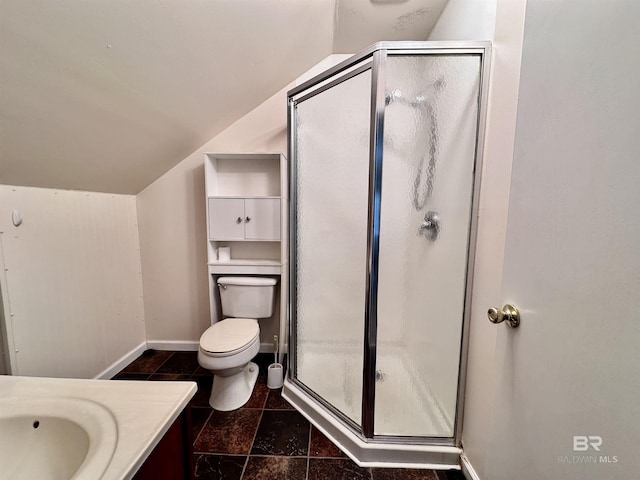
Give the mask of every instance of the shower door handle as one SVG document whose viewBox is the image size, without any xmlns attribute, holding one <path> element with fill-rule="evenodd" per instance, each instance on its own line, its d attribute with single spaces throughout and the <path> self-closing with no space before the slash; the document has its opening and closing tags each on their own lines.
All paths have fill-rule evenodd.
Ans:
<svg viewBox="0 0 640 480">
<path fill-rule="evenodd" d="M 501 311 L 493 307 L 488 310 L 487 314 L 490 322 L 496 324 L 504 322 L 510 327 L 515 328 L 519 327 L 520 321 L 520 315 L 518 309 L 514 306 L 506 303 Z"/>
</svg>

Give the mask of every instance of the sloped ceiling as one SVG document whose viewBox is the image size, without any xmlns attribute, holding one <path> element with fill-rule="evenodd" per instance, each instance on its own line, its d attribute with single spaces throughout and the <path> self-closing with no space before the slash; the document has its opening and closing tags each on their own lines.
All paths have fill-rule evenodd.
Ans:
<svg viewBox="0 0 640 480">
<path fill-rule="evenodd" d="M 0 184 L 19 185 L 136 194 L 212 137 L 331 53 L 354 53 L 379 40 L 425 40 L 447 0 L 0 0 Z"/>
<path fill-rule="evenodd" d="M 448 0 L 339 0 L 336 5 L 333 47 L 334 53 L 355 53 L 378 41 L 415 40 L 425 40 L 437 21 Z"/>
</svg>

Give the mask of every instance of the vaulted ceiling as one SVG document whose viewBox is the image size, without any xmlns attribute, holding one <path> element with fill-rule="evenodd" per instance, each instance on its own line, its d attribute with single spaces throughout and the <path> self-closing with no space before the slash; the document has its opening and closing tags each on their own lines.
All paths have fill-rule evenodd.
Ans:
<svg viewBox="0 0 640 480">
<path fill-rule="evenodd" d="M 448 0 L 12 0 L 0 0 L 0 184 L 20 185 L 136 194 L 197 148 L 331 53 L 354 53 L 380 40 L 425 40 Z"/>
</svg>

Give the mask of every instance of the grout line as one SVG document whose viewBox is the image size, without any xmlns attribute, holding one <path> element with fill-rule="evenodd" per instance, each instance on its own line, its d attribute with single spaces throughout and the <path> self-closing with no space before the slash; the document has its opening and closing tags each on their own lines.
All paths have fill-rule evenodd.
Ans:
<svg viewBox="0 0 640 480">
<path fill-rule="evenodd" d="M 246 469 L 248 465 L 249 457 L 249 455 L 248 454 L 245 458 L 245 460 L 241 474 L 240 478 L 241 480 L 244 476 Z"/>
<path fill-rule="evenodd" d="M 208 452 L 199 452 L 193 451 L 195 452 L 191 452 L 195 455 L 212 455 L 222 457 L 247 457 L 247 455 L 239 454 L 226 453 Z"/>
<path fill-rule="evenodd" d="M 153 374 L 157 373 L 160 368 L 172 358 L 175 353 L 176 352 L 171 352 L 171 355 L 168 356 L 166 360 L 159 365 L 152 373 Z"/>
<path fill-rule="evenodd" d="M 305 480 L 308 480 L 311 454 L 311 438 L 313 426 L 309 423 L 309 436 L 306 463 L 306 469 Z"/>
<path fill-rule="evenodd" d="M 249 456 L 259 458 L 283 458 L 300 459 L 304 459 L 308 457 L 303 455 L 299 455 L 269 454 L 252 454 Z"/>
<path fill-rule="evenodd" d="M 266 395 L 262 405 L 262 409 L 264 412 L 267 403 L 270 391 L 270 389 L 267 390 L 267 395 Z M 265 380 L 265 386 L 266 384 L 266 378 Z M 255 387 L 254 388 L 255 390 Z"/>
<path fill-rule="evenodd" d="M 250 446 L 248 451 L 243 469 L 241 475 L 240 480 L 244 477 L 245 472 L 248 465 L 249 460 L 257 434 L 258 431 L 262 420 L 264 409 L 262 409 L 260 415 Z M 255 390 L 255 385 L 254 388 Z"/>
<path fill-rule="evenodd" d="M 200 429 L 200 430 L 193 441 L 192 448 L 192 450 L 196 443 L 198 438 L 199 438 L 203 431 L 206 427 L 214 411 L 212 408 L 211 411 Z M 193 408 L 195 407 L 190 407 Z"/>
<path fill-rule="evenodd" d="M 263 417 L 264 411 L 264 409 L 261 410 L 261 411 L 259 420 L 255 431 L 251 443 L 249 451 L 248 456 L 251 455 L 251 452 L 253 448 L 255 440 L 257 436 L 257 433 L 259 429 Z"/>
</svg>

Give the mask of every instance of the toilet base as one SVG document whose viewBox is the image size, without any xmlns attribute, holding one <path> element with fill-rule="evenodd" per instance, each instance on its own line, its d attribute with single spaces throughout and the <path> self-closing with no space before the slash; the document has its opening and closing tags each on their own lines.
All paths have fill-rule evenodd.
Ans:
<svg viewBox="0 0 640 480">
<path fill-rule="evenodd" d="M 213 384 L 209 402 L 210 406 L 215 410 L 222 411 L 229 411 L 237 409 L 241 407 L 248 401 L 252 394 L 259 372 L 259 367 L 254 362 L 249 362 L 241 371 L 233 375 L 225 377 L 214 375 Z"/>
</svg>

